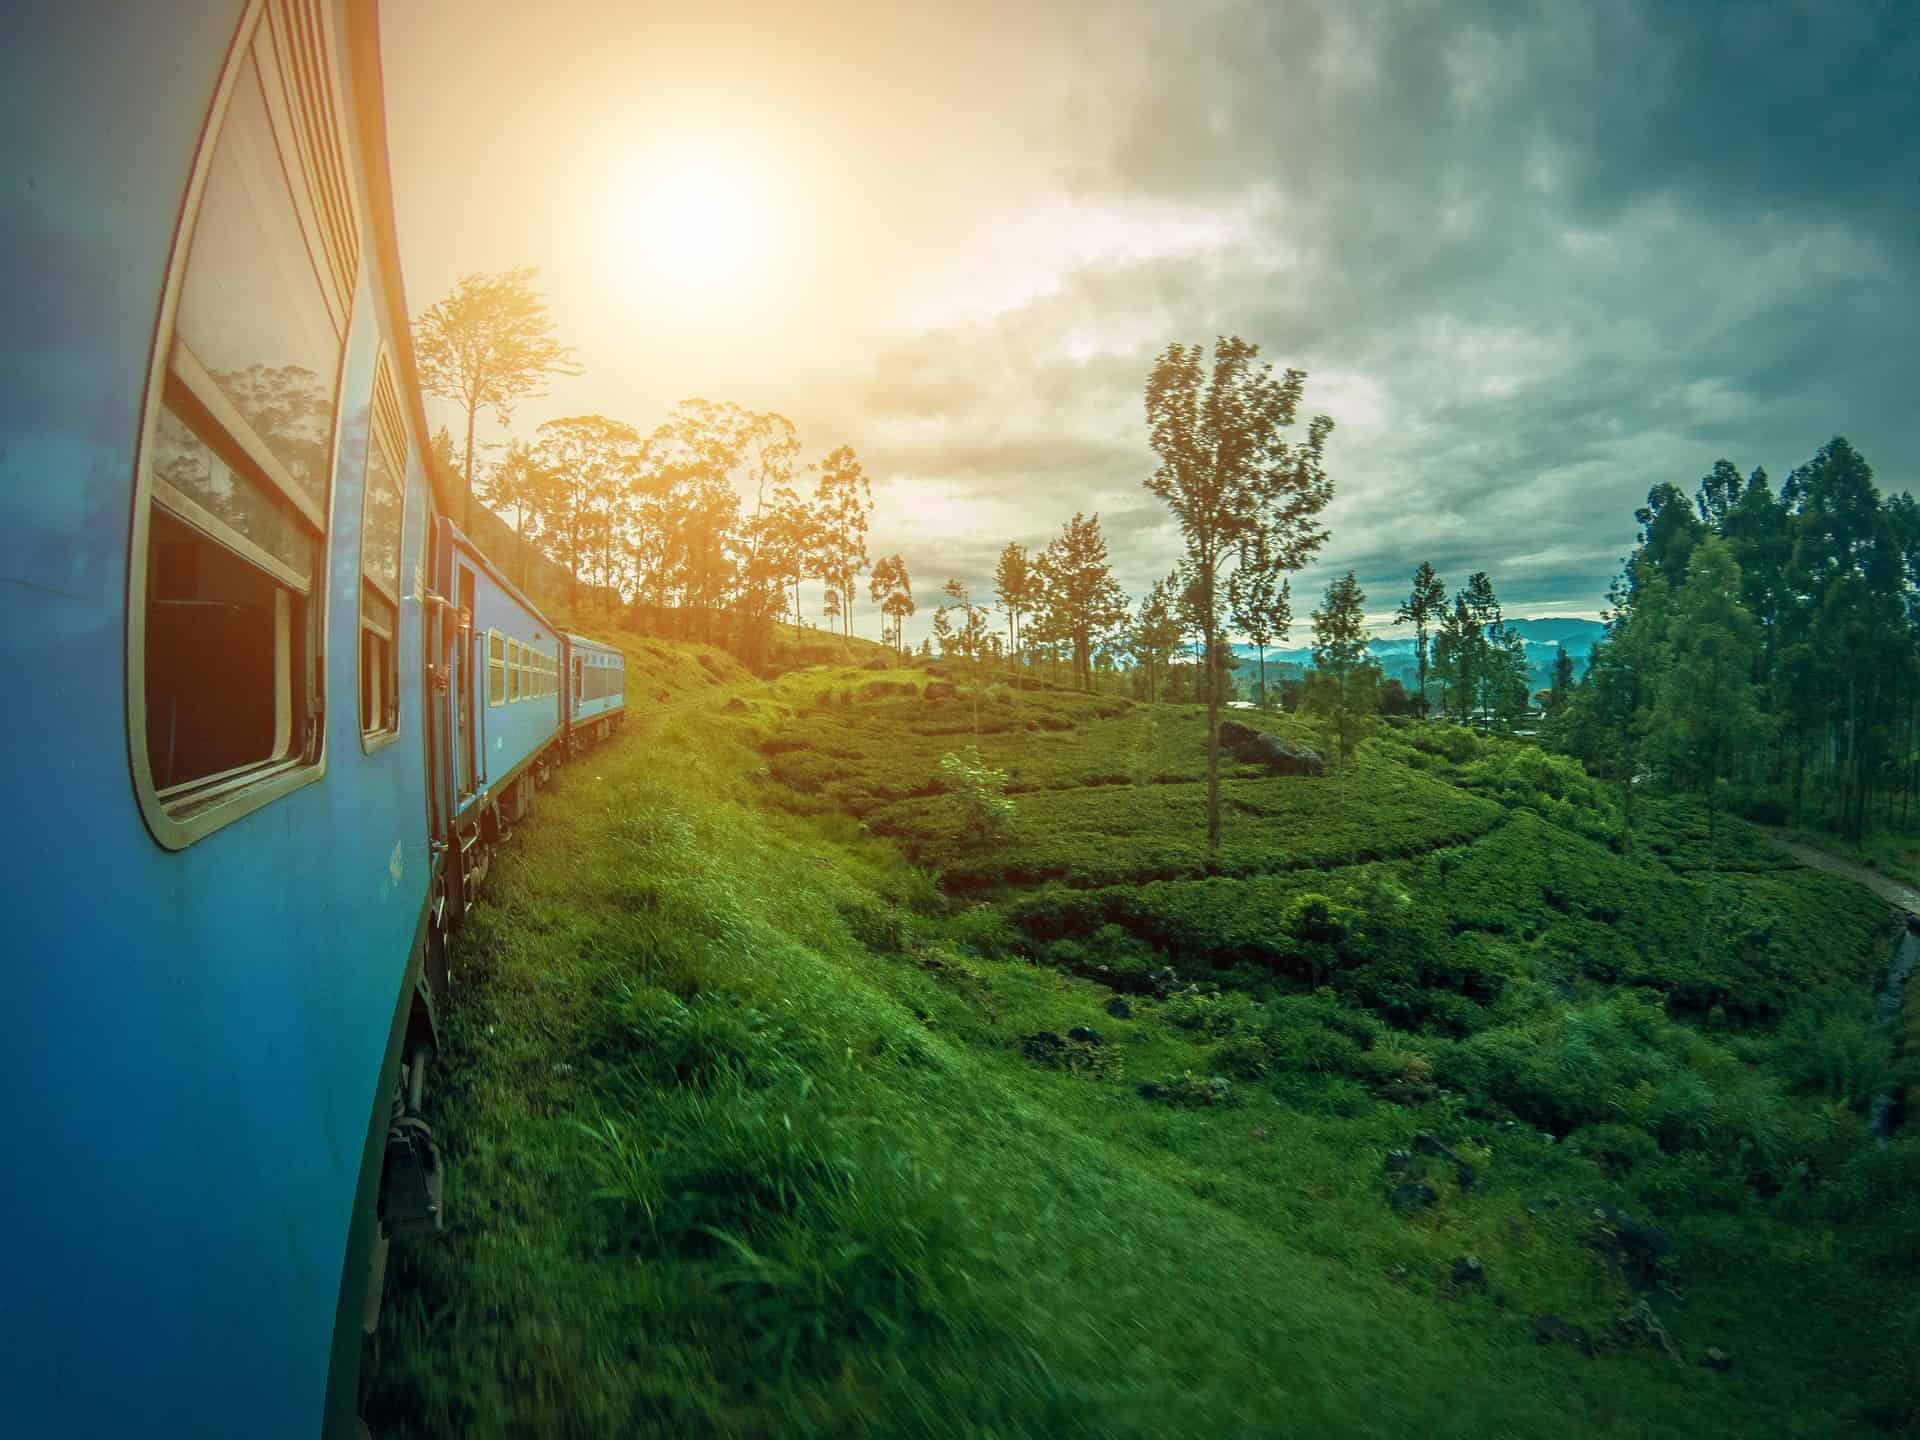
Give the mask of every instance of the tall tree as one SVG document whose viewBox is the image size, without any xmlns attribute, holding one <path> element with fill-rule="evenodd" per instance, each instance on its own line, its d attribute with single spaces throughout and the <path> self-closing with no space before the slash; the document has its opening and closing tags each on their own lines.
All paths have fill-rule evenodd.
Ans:
<svg viewBox="0 0 1920 1440">
<path fill-rule="evenodd" d="M 1324 447 L 1333 422 L 1323 415 L 1310 420 L 1305 438 L 1291 444 L 1284 435 L 1295 421 L 1307 376 L 1293 368 L 1280 377 L 1258 362 L 1258 347 L 1236 336 L 1217 338 L 1210 367 L 1203 346 L 1172 343 L 1157 359 L 1146 384 L 1145 411 L 1159 465 L 1145 483 L 1150 492 L 1166 504 L 1182 530 L 1188 567 L 1203 591 L 1203 655 L 1213 655 L 1217 625 L 1217 593 L 1221 567 L 1256 530 L 1267 530 L 1275 564 L 1288 571 L 1300 568 L 1325 542 L 1328 532 L 1315 519 L 1331 498 L 1332 485 L 1324 470 Z M 1215 667 L 1208 663 L 1206 673 L 1208 844 L 1217 850 L 1220 838 L 1218 732 L 1220 699 Z"/>
<path fill-rule="evenodd" d="M 541 467 L 533 449 L 526 441 L 510 440 L 502 458 L 483 472 L 479 482 L 479 497 L 498 514 L 511 513 L 516 540 L 517 581 L 523 590 L 528 587 L 529 560 L 527 546 L 531 528 L 536 526 L 544 501 L 544 493 L 552 479 Z"/>
<path fill-rule="evenodd" d="M 1127 619 L 1128 599 L 1111 574 L 1108 552 L 1097 514 L 1090 517 L 1077 512 L 1031 564 L 1040 579 L 1055 634 L 1071 644 L 1075 685 L 1086 690 L 1092 687 L 1092 661 L 1095 648 Z"/>
<path fill-rule="evenodd" d="M 1177 574 L 1155 582 L 1139 606 L 1129 635 L 1130 647 L 1135 658 L 1144 667 L 1147 697 L 1150 702 L 1158 700 L 1168 663 L 1181 642 L 1182 635 L 1175 595 L 1179 582 Z"/>
<path fill-rule="evenodd" d="M 1338 763 L 1343 769 L 1353 747 L 1365 734 L 1376 713 L 1381 671 L 1370 655 L 1364 619 L 1365 595 L 1351 570 L 1329 584 L 1321 607 L 1312 612 L 1314 632 L 1313 668 L 1308 677 L 1304 704 L 1321 718 Z"/>
<path fill-rule="evenodd" d="M 1548 695 L 1547 707 L 1551 713 L 1558 714 L 1575 686 L 1573 661 L 1563 646 L 1556 647 L 1556 653 Z"/>
<path fill-rule="evenodd" d="M 1228 611 L 1234 626 L 1256 647 L 1258 656 L 1258 705 L 1263 711 L 1269 707 L 1265 670 L 1265 649 L 1270 645 L 1286 641 L 1292 620 L 1290 582 L 1274 562 L 1265 530 L 1257 530 L 1240 545 L 1237 563 L 1228 580 Z"/>
<path fill-rule="evenodd" d="M 532 288 L 537 268 L 517 267 L 495 275 L 476 273 L 463 277 L 448 296 L 429 307 L 414 322 L 414 345 L 420 384 L 428 393 L 455 401 L 464 412 L 463 523 L 470 523 L 474 476 L 475 418 L 482 408 L 492 409 L 499 424 L 508 423 L 515 402 L 546 393 L 540 388 L 549 377 L 581 374 L 572 349 L 557 342 L 544 296 Z"/>
<path fill-rule="evenodd" d="M 640 463 L 641 439 L 633 427 L 598 414 L 545 421 L 536 432 L 533 461 L 550 480 L 542 489 L 541 525 L 555 559 L 567 565 L 571 579 L 570 602 L 577 606 L 579 580 L 596 555 L 617 533 L 624 539 L 631 494 Z"/>
<path fill-rule="evenodd" d="M 883 618 L 883 641 L 889 639 L 898 652 L 905 654 L 903 632 L 904 620 L 914 614 L 916 609 L 909 576 L 902 557 L 896 554 L 874 561 L 869 582 L 870 597 L 880 608 Z"/>
<path fill-rule="evenodd" d="M 995 572 L 996 596 L 1008 622 L 1008 652 L 1010 657 L 1017 657 L 1020 644 L 1020 620 L 1022 615 L 1032 608 L 1034 582 L 1026 548 L 1010 541 L 1000 553 Z"/>
<path fill-rule="evenodd" d="M 1446 599 L 1444 586 L 1428 561 L 1423 561 L 1414 573 L 1409 594 L 1396 611 L 1396 620 L 1403 623 L 1411 623 L 1415 626 L 1418 697 L 1418 713 L 1424 716 L 1427 708 L 1427 680 L 1429 665 L 1429 633 L 1445 614 Z"/>
<path fill-rule="evenodd" d="M 1711 534 L 1691 548 L 1686 581 L 1673 596 L 1664 653 L 1649 724 L 1649 751 L 1666 766 L 1677 785 L 1703 794 L 1708 808 L 1710 861 L 1717 853 L 1717 822 L 1723 785 L 1743 776 L 1752 756 L 1764 746 L 1767 723 L 1751 674 L 1759 648 L 1759 624 L 1740 602 L 1740 571 L 1728 544 Z"/>
<path fill-rule="evenodd" d="M 871 485 L 851 446 L 843 445 L 830 452 L 821 463 L 813 507 L 821 575 L 842 622 L 843 637 L 850 649 L 853 601 L 857 578 L 866 568 L 868 561 L 865 543 L 872 508 Z"/>
</svg>

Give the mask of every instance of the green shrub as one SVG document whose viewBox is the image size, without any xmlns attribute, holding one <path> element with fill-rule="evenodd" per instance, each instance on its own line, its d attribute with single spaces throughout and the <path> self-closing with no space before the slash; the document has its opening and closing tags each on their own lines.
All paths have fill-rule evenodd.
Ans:
<svg viewBox="0 0 1920 1440">
<path fill-rule="evenodd" d="M 961 836 L 964 841 L 976 844 L 991 843 L 1004 837 L 1014 814 L 1015 804 L 1006 794 L 1007 772 L 985 763 L 977 746 L 969 746 L 959 754 L 950 751 L 942 756 L 939 768 L 941 783 L 954 798 L 961 822 Z"/>
<path fill-rule="evenodd" d="M 1620 1124 L 1599 1124 L 1580 1127 L 1568 1136 L 1565 1143 L 1569 1151 L 1594 1160 L 1611 1177 L 1617 1178 L 1660 1156 L 1659 1146 L 1652 1137 L 1640 1129 Z"/>
<path fill-rule="evenodd" d="M 1870 1015 L 1851 1007 L 1815 1003 L 1796 1012 L 1782 1025 L 1778 1039 L 1777 1062 L 1780 1073 L 1791 1089 L 1827 1095 L 1863 1110 L 1875 1095 L 1892 1089 L 1905 1078 L 1895 1061 L 1893 1039 L 1887 1027 L 1875 1025 Z"/>
</svg>

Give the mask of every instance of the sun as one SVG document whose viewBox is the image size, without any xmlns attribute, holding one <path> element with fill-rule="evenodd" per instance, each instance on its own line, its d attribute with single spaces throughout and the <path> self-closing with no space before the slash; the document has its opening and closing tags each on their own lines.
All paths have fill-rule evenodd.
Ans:
<svg viewBox="0 0 1920 1440">
<path fill-rule="evenodd" d="M 621 220 L 630 255 L 648 270 L 647 279 L 656 287 L 714 287 L 753 280 L 772 258 L 772 217 L 768 181 L 746 154 L 717 147 L 666 151 L 646 158 L 626 183 Z"/>
</svg>

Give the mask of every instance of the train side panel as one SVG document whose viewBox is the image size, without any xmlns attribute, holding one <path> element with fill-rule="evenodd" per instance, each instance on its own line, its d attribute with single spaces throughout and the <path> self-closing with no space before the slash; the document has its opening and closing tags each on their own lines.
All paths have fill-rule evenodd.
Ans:
<svg viewBox="0 0 1920 1440">
<path fill-rule="evenodd" d="M 388 640 L 370 634 L 362 539 L 376 375 L 399 315 L 385 315 L 371 246 L 361 245 L 334 378 L 337 418 L 326 428 L 319 551 L 308 591 L 320 720 L 298 786 L 202 833 L 160 841 L 130 772 L 135 755 L 164 752 L 148 734 L 129 735 L 131 677 L 141 671 L 153 551 L 129 544 L 130 514 L 154 501 L 134 484 L 153 366 L 169 364 L 163 308 L 174 236 L 212 98 L 248 6 L 198 3 L 94 15 L 90 6 L 32 7 L 9 33 L 4 91 L 17 175 L 0 237 L 22 319 L 0 395 L 0 648 L 13 675 L 35 677 L 35 704 L 0 710 L 0 743 L 21 771 L 9 794 L 7 963 L 0 967 L 0 1114 L 9 1138 L 8 1184 L 0 1188 L 0 1381 L 10 1431 L 22 1434 L 312 1434 L 321 1416 L 352 1212 L 390 1031 L 429 888 L 420 645 L 427 506 L 419 436 L 403 416 L 403 479 L 381 503 L 400 532 Z M 217 679 L 223 658 L 182 626 L 182 655 Z M 339 68 L 343 12 L 329 6 L 317 19 Z M 207 606 L 216 627 L 235 608 Z M 369 646 L 383 675 L 368 682 Z"/>
</svg>

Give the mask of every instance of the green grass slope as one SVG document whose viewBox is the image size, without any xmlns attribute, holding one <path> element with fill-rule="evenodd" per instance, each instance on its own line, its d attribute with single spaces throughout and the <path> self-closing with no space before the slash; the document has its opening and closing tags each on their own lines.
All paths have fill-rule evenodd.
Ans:
<svg viewBox="0 0 1920 1440">
<path fill-rule="evenodd" d="M 829 671 L 752 684 L 665 642 L 641 642 L 669 702 L 563 775 L 517 835 L 457 956 L 459 995 L 432 1115 L 447 1144 L 450 1237 L 397 1256 L 366 1407 L 378 1435 L 1428 1436 L 1853 1434 L 1915 1420 L 1920 1143 L 1871 1144 L 1861 1109 L 1903 1066 L 1865 1011 L 1888 941 L 1883 907 L 1847 880 L 1786 867 L 1741 827 L 1711 856 L 1689 811 L 1651 803 L 1636 854 L 1611 849 L 1612 799 L 1571 765 L 1441 728 L 1388 731 L 1340 778 L 1295 781 L 1232 766 L 1226 844 L 1216 858 L 1202 846 L 1196 713 L 1044 691 L 923 699 L 924 675 Z M 1010 773 L 1016 811 L 1003 844 L 968 838 L 938 759 L 970 743 Z"/>
</svg>

